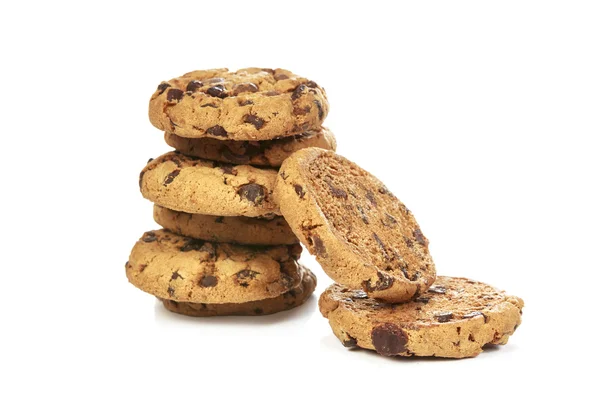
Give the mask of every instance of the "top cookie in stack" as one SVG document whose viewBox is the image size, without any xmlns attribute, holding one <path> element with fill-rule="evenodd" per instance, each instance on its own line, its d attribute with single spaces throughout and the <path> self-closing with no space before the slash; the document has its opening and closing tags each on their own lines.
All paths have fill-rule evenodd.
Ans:
<svg viewBox="0 0 600 400">
<path fill-rule="evenodd" d="M 167 309 L 189 315 L 266 314 L 299 305 L 314 291 L 315 277 L 309 270 L 297 264 L 301 249 L 295 236 L 273 200 L 273 192 L 279 167 L 288 156 L 301 148 L 312 147 L 335 150 L 336 142 L 332 133 L 321 125 L 329 110 L 325 91 L 314 82 L 282 69 L 247 68 L 233 72 L 223 69 L 195 71 L 160 84 L 150 99 L 149 114 L 152 124 L 165 132 L 165 141 L 176 150 L 149 161 L 140 174 L 139 183 L 143 196 L 155 203 L 154 220 L 168 231 L 147 232 L 134 247 L 127 268 L 128 277 L 134 285 L 160 298 Z M 179 255 L 179 252 L 205 252 L 209 254 Z M 285 269 L 282 259 L 271 255 L 285 254 Z M 230 243 L 239 247 L 227 247 L 218 243 Z M 197 264 L 196 259 L 206 259 L 205 264 Z M 194 298 L 192 288 L 201 294 Z M 183 268 L 189 260 L 190 268 Z"/>
</svg>

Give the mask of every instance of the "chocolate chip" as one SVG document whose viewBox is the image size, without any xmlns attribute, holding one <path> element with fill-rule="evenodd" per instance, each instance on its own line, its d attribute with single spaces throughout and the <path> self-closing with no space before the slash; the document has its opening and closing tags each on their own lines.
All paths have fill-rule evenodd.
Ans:
<svg viewBox="0 0 600 400">
<path fill-rule="evenodd" d="M 258 86 L 253 83 L 240 83 L 242 84 L 238 84 L 233 87 L 233 94 L 236 96 L 240 94 L 241 93 L 249 92 L 253 93 L 258 91 L 259 90 Z"/>
<path fill-rule="evenodd" d="M 378 188 L 378 192 L 381 194 L 390 194 L 389 190 L 384 186 L 380 186 L 382 187 Z"/>
<path fill-rule="evenodd" d="M 371 339 L 376 351 L 381 355 L 388 356 L 396 355 L 406 351 L 406 345 L 408 341 L 408 336 L 402 329 L 394 324 L 389 323 L 385 323 L 374 328 L 371 333 Z"/>
<path fill-rule="evenodd" d="M 296 193 L 301 199 L 304 198 L 305 194 L 305 192 L 302 186 L 298 184 L 294 184 L 294 189 Z"/>
<path fill-rule="evenodd" d="M 313 100 L 313 102 L 316 106 L 318 110 L 318 116 L 320 120 L 323 120 L 324 116 L 324 111 L 321 102 L 318 100 Z"/>
<path fill-rule="evenodd" d="M 267 191 L 265 187 L 261 185 L 252 183 L 241 186 L 237 191 L 237 194 L 241 197 L 257 205 L 262 204 L 266 196 Z"/>
<path fill-rule="evenodd" d="M 404 237 L 404 240 L 407 246 L 407 247 L 412 248 L 413 246 L 414 245 L 412 240 L 406 237 Z"/>
<path fill-rule="evenodd" d="M 428 242 L 424 235 L 422 233 L 420 229 L 416 229 L 413 233 L 413 235 L 415 239 L 419 244 L 423 246 L 427 246 Z"/>
<path fill-rule="evenodd" d="M 326 180 L 326 182 L 328 185 L 333 196 L 339 198 L 347 199 L 348 196 L 346 192 L 343 190 L 336 187 L 328 180 Z"/>
<path fill-rule="evenodd" d="M 200 251 L 205 243 L 205 241 L 204 240 L 196 239 L 187 239 L 185 244 L 181 247 L 180 246 L 180 251 L 184 252 L 195 251 Z"/>
<path fill-rule="evenodd" d="M 190 92 L 194 92 L 203 86 L 203 84 L 201 81 L 195 80 L 191 80 L 186 87 L 186 91 Z"/>
<path fill-rule="evenodd" d="M 372 236 L 378 245 L 380 249 L 382 254 L 385 261 L 389 261 L 390 259 L 389 254 L 388 256 L 386 248 L 385 244 L 384 244 L 376 233 L 373 233 Z"/>
<path fill-rule="evenodd" d="M 224 164 L 219 167 L 225 174 L 227 174 L 237 176 L 238 172 L 236 171 L 232 165 L 228 165 Z"/>
<path fill-rule="evenodd" d="M 372 191 L 367 191 L 366 196 L 366 197 L 370 202 L 372 205 L 376 207 L 377 205 L 377 203 L 374 195 Z"/>
<path fill-rule="evenodd" d="M 281 73 L 277 73 L 279 74 L 275 74 L 274 77 L 276 81 L 282 80 L 289 79 L 289 76 L 285 74 Z"/>
<path fill-rule="evenodd" d="M 470 333 L 468 337 L 468 340 L 472 342 L 475 342 L 475 339 L 472 333 Z"/>
<path fill-rule="evenodd" d="M 294 107 L 293 110 L 293 114 L 296 115 L 305 115 L 309 113 L 311 109 L 308 105 L 302 108 L 300 107 Z"/>
<path fill-rule="evenodd" d="M 174 288 L 173 288 L 169 286 L 167 290 L 167 291 L 169 295 L 169 296 L 173 296 L 174 292 L 175 292 Z"/>
<path fill-rule="evenodd" d="M 217 108 L 219 107 L 216 104 L 212 103 L 207 103 L 200 106 L 202 108 L 206 107 Z"/>
<path fill-rule="evenodd" d="M 213 287 L 217 285 L 217 279 L 215 276 L 207 275 L 203 277 L 202 278 L 199 283 L 201 287 Z"/>
<path fill-rule="evenodd" d="M 292 101 L 296 100 L 303 95 L 303 93 L 306 88 L 306 86 L 302 84 L 301 84 L 293 90 L 293 92 L 291 96 Z"/>
<path fill-rule="evenodd" d="M 260 315 L 263 314 L 264 310 L 263 312 L 263 309 L 259 308 L 255 308 L 254 311 L 254 312 L 256 315 Z"/>
<path fill-rule="evenodd" d="M 158 95 L 162 94 L 167 88 L 171 87 L 171 85 L 165 82 L 164 82 L 160 84 L 159 84 L 157 88 L 158 93 L 159 91 Z"/>
<path fill-rule="evenodd" d="M 166 186 L 171 183 L 172 183 L 176 176 L 177 177 L 179 175 L 181 170 L 177 169 L 168 174 L 163 183 L 164 186 Z"/>
<path fill-rule="evenodd" d="M 224 217 L 225 216 L 220 216 L 215 219 L 215 223 L 223 223 Z"/>
<path fill-rule="evenodd" d="M 307 83 L 306 81 L 306 86 L 310 88 L 316 88 L 319 86 L 315 83 L 317 82 L 312 81 L 308 81 Z"/>
<path fill-rule="evenodd" d="M 147 243 L 153 242 L 157 240 L 157 238 L 155 232 L 151 231 L 149 231 L 144 233 L 141 240 Z"/>
<path fill-rule="evenodd" d="M 243 121 L 245 123 L 249 123 L 253 125 L 258 130 L 260 130 L 263 126 L 265 122 L 265 120 L 257 116 L 250 114 L 248 114 L 244 116 Z"/>
<path fill-rule="evenodd" d="M 361 217 L 361 218 L 365 224 L 369 224 L 369 221 L 364 211 L 364 210 L 361 205 L 357 205 L 357 208 Z"/>
<path fill-rule="evenodd" d="M 228 133 L 227 132 L 223 127 L 219 125 L 216 125 L 211 127 L 206 130 L 206 133 L 213 136 L 227 137 Z"/>
<path fill-rule="evenodd" d="M 475 311 L 463 315 L 462 318 L 463 319 L 468 319 L 476 317 L 481 315 L 482 316 L 484 317 L 484 321 L 486 324 L 489 320 L 489 317 L 485 315 L 485 314 L 479 311 Z"/>
<path fill-rule="evenodd" d="M 430 298 L 426 297 L 418 297 L 413 300 L 416 302 L 427 304 L 430 300 Z"/>
<path fill-rule="evenodd" d="M 453 313 L 451 312 L 442 312 L 435 315 L 434 314 L 434 318 L 439 322 L 442 323 L 450 321 L 453 317 Z"/>
<path fill-rule="evenodd" d="M 174 89 L 169 89 L 167 92 L 167 101 L 177 101 L 181 100 L 184 94 L 185 93 L 181 90 L 177 89 L 172 88 Z"/>
<path fill-rule="evenodd" d="M 349 338 L 342 342 L 344 347 L 350 348 L 358 346 L 357 345 L 357 339 L 347 334 L 345 335 Z"/>
<path fill-rule="evenodd" d="M 308 239 L 309 245 L 312 246 L 312 252 L 318 256 L 325 257 L 327 256 L 327 251 L 324 244 L 322 240 L 319 235 L 313 234 L 308 237 Z"/>
<path fill-rule="evenodd" d="M 368 298 L 368 296 L 364 291 L 356 290 L 352 292 L 351 298 L 354 299 L 364 299 Z"/>
<path fill-rule="evenodd" d="M 154 160 L 154 158 L 150 158 L 147 160 L 147 164 L 148 164 Z"/>
<path fill-rule="evenodd" d="M 378 280 L 373 284 L 371 283 L 371 279 L 363 281 L 363 287 L 365 292 L 369 292 L 385 290 L 389 288 L 393 285 L 394 279 L 392 276 L 387 275 L 383 275 L 381 272 L 377 272 Z"/>
<path fill-rule="evenodd" d="M 176 271 L 172 273 L 171 280 L 174 280 L 179 278 L 182 279 L 184 278 L 177 272 L 179 271 Z"/>
<path fill-rule="evenodd" d="M 206 92 L 208 94 L 213 97 L 217 97 L 222 99 L 227 97 L 228 95 L 223 85 L 217 85 L 209 88 Z"/>
<path fill-rule="evenodd" d="M 238 101 L 238 105 L 241 106 L 245 106 L 254 104 L 255 103 L 251 100 L 247 99 L 241 99 Z"/>
<path fill-rule="evenodd" d="M 436 286 L 432 286 L 428 288 L 428 292 L 432 293 L 441 294 L 445 294 L 447 291 L 446 287 L 438 285 Z"/>
<path fill-rule="evenodd" d="M 145 264 L 141 264 L 140 266 L 139 264 L 139 272 L 143 272 L 147 267 L 149 265 Z"/>
<path fill-rule="evenodd" d="M 239 271 L 236 275 L 238 279 L 254 279 L 259 273 L 259 272 L 247 269 L 246 269 Z"/>
</svg>

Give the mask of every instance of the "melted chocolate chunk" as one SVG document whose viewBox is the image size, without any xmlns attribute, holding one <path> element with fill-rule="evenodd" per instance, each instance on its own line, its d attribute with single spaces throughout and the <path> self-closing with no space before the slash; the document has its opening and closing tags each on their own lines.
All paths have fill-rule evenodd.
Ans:
<svg viewBox="0 0 600 400">
<path fill-rule="evenodd" d="M 260 130 L 263 126 L 265 122 L 265 120 L 257 116 L 250 114 L 248 114 L 244 116 L 243 120 L 245 123 L 249 123 L 253 125 L 258 130 Z"/>
<path fill-rule="evenodd" d="M 427 246 L 428 242 L 424 235 L 422 233 L 420 229 L 416 229 L 413 233 L 413 235 L 415 239 L 419 244 L 423 246 Z"/>
<path fill-rule="evenodd" d="M 385 323 L 374 328 L 371 333 L 371 339 L 376 351 L 381 355 L 388 356 L 396 355 L 406 351 L 406 345 L 408 341 L 408 335 L 399 327 L 390 323 Z"/>
<path fill-rule="evenodd" d="M 330 181 L 331 180 L 326 180 L 326 182 L 328 185 L 333 196 L 339 198 L 347 199 L 348 195 L 345 191 L 334 186 Z"/>
<path fill-rule="evenodd" d="M 186 87 L 186 91 L 190 92 L 194 92 L 203 86 L 203 84 L 201 81 L 195 80 L 191 80 Z"/>
<path fill-rule="evenodd" d="M 183 277 L 177 272 L 179 271 L 176 271 L 172 273 L 171 280 L 175 280 L 179 278 L 179 279 L 183 279 Z"/>
<path fill-rule="evenodd" d="M 446 287 L 439 285 L 435 285 L 437 286 L 432 286 L 428 288 L 428 292 L 440 294 L 445 294 L 447 291 Z"/>
<path fill-rule="evenodd" d="M 149 232 L 145 232 L 142 237 L 141 240 L 147 243 L 153 242 L 157 240 L 156 234 L 152 231 L 147 231 Z"/>
<path fill-rule="evenodd" d="M 368 298 L 368 296 L 364 291 L 356 290 L 352 292 L 351 298 L 354 299 L 364 299 Z"/>
<path fill-rule="evenodd" d="M 307 87 L 312 88 L 316 88 L 319 86 L 315 83 L 317 82 L 312 81 L 308 81 L 306 84 Z"/>
<path fill-rule="evenodd" d="M 305 192 L 302 186 L 298 184 L 294 184 L 294 189 L 299 198 L 304 198 L 305 194 Z"/>
<path fill-rule="evenodd" d="M 377 203 L 374 195 L 373 192 L 367 190 L 366 197 L 370 202 L 372 205 L 376 207 L 377 205 Z"/>
<path fill-rule="evenodd" d="M 174 288 L 173 288 L 169 286 L 167 290 L 167 291 L 169 295 L 169 296 L 173 296 L 174 292 L 175 292 Z"/>
<path fill-rule="evenodd" d="M 387 275 L 384 276 L 381 272 L 377 272 L 378 280 L 373 285 L 370 279 L 366 281 L 363 281 L 363 287 L 365 290 L 365 292 L 369 292 L 385 290 L 391 287 L 395 279 L 391 276 Z"/>
<path fill-rule="evenodd" d="M 168 174 L 163 183 L 163 186 L 166 186 L 173 182 L 174 179 L 180 174 L 181 170 L 177 169 Z"/>
<path fill-rule="evenodd" d="M 319 120 L 321 120 L 322 121 L 324 117 L 324 111 L 321 102 L 318 100 L 313 100 L 313 102 L 316 106 L 318 110 L 318 114 Z"/>
<path fill-rule="evenodd" d="M 274 77 L 276 81 L 282 80 L 289 79 L 289 76 L 285 74 L 281 73 L 277 73 L 279 74 L 275 74 Z"/>
<path fill-rule="evenodd" d="M 451 312 L 442 312 L 437 314 L 433 317 L 439 322 L 442 323 L 450 321 L 453 317 L 453 313 Z"/>
<path fill-rule="evenodd" d="M 236 277 L 239 279 L 254 279 L 259 273 L 259 272 L 247 269 L 245 269 L 240 271 L 236 274 Z"/>
<path fill-rule="evenodd" d="M 306 86 L 302 84 L 301 84 L 293 90 L 293 92 L 291 96 L 291 99 L 294 101 L 301 97 L 303 95 L 306 88 Z"/>
<path fill-rule="evenodd" d="M 206 130 L 206 133 L 213 136 L 227 137 L 228 135 L 227 131 L 221 126 L 220 125 L 216 125 L 211 127 Z"/>
<path fill-rule="evenodd" d="M 242 93 L 248 92 L 253 93 L 258 91 L 259 90 L 258 86 L 253 83 L 242 83 L 234 86 L 233 90 L 233 94 L 236 96 Z"/>
<path fill-rule="evenodd" d="M 213 97 L 221 98 L 222 99 L 227 97 L 228 95 L 224 86 L 222 85 L 216 85 L 211 87 L 205 92 L 209 95 Z"/>
<path fill-rule="evenodd" d="M 158 93 L 159 91 L 158 95 L 160 95 L 168 88 L 172 86 L 164 81 L 163 83 L 159 84 L 157 88 Z"/>
<path fill-rule="evenodd" d="M 349 338 L 342 342 L 344 347 L 350 348 L 358 346 L 357 345 L 357 339 L 347 334 L 345 335 Z"/>
<path fill-rule="evenodd" d="M 182 99 L 184 94 L 185 93 L 181 90 L 177 89 L 172 88 L 174 89 L 169 89 L 167 92 L 167 101 L 178 101 Z"/>
<path fill-rule="evenodd" d="M 201 251 L 205 242 L 204 240 L 198 239 L 193 239 L 189 238 L 191 239 L 187 239 L 185 244 L 181 247 L 180 246 L 180 251 L 184 252 L 193 251 Z"/>
<path fill-rule="evenodd" d="M 313 246 L 312 247 L 313 253 L 314 254 L 318 256 L 325 257 L 327 256 L 327 251 L 323 242 L 321 238 L 316 234 L 312 234 L 312 235 L 308 237 L 309 245 Z"/>
<path fill-rule="evenodd" d="M 215 276 L 207 275 L 203 277 L 202 277 L 199 283 L 201 287 L 213 287 L 217 285 L 217 279 Z"/>
<path fill-rule="evenodd" d="M 267 190 L 264 186 L 254 183 L 250 183 L 242 186 L 237 190 L 237 194 L 241 197 L 257 205 L 262 204 L 266 196 Z"/>
</svg>

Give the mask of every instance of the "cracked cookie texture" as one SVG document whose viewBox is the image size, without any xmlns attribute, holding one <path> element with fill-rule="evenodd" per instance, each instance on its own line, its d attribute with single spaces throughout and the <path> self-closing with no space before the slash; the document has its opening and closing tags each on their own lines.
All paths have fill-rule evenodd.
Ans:
<svg viewBox="0 0 600 400">
<path fill-rule="evenodd" d="M 315 148 L 301 149 L 285 160 L 280 169 L 274 193 L 281 212 L 295 234 L 334 281 L 355 289 L 363 289 L 368 296 L 389 302 L 402 302 L 407 301 L 425 291 L 434 282 L 436 275 L 434 263 L 428 251 L 428 242 L 413 215 L 378 179 L 352 162 L 333 152 Z"/>
<path fill-rule="evenodd" d="M 165 131 L 165 140 L 167 144 L 184 154 L 201 158 L 237 164 L 247 164 L 261 166 L 279 167 L 285 159 L 295 152 L 303 148 L 315 147 L 336 151 L 336 141 L 334 135 L 329 129 L 322 127 L 316 130 L 304 132 L 300 134 L 276 139 L 259 141 L 247 141 L 219 140 L 211 138 L 188 138 L 179 136 Z"/>
<path fill-rule="evenodd" d="M 508 295 L 486 284 L 467 279 L 440 276 L 429 289 L 411 302 L 399 304 L 382 303 L 368 297 L 364 291 L 350 289 L 338 284 L 333 284 L 323 292 L 319 300 L 319 307 L 323 316 L 328 319 L 334 334 L 346 347 L 357 347 L 374 350 L 383 356 L 430 356 L 452 358 L 474 357 L 482 352 L 483 345 L 491 344 L 504 345 L 515 331 L 521 321 L 521 314 L 524 304 L 522 299 Z"/>
<path fill-rule="evenodd" d="M 295 135 L 305 131 L 318 128 L 327 115 L 329 106 L 324 89 L 313 81 L 296 75 L 284 69 L 246 68 L 234 72 L 227 69 L 198 70 L 161 83 L 151 97 L 149 105 L 149 117 L 152 124 L 159 129 L 184 137 L 196 138 L 203 137 L 211 137 L 220 140 L 266 140 Z"/>
<path fill-rule="evenodd" d="M 166 309 L 175 313 L 196 317 L 224 316 L 231 315 L 253 316 L 273 314 L 279 312 L 292 309 L 301 305 L 309 298 L 314 291 L 317 281 L 315 275 L 306 267 L 300 266 L 299 270 L 302 277 L 301 281 L 298 285 L 286 292 L 276 297 L 242 303 L 224 303 L 220 304 L 210 303 L 201 303 L 179 302 L 172 300 L 163 298 L 159 298 Z"/>
<path fill-rule="evenodd" d="M 218 242 L 254 245 L 284 245 L 297 243 L 298 240 L 283 217 L 277 216 L 270 218 L 228 217 L 186 213 L 172 210 L 156 205 L 154 205 L 154 220 L 164 228 L 181 235 L 193 238 Z"/>
<path fill-rule="evenodd" d="M 245 246 L 223 243 L 216 243 L 180 236 L 164 230 L 147 231 L 134 245 L 125 268 L 127 277 L 132 284 L 140 289 L 157 297 L 182 302 L 207 303 L 240 303 L 277 297 L 297 286 L 302 278 L 297 261 L 301 253 L 301 245 L 277 246 Z"/>
<path fill-rule="evenodd" d="M 169 152 L 149 162 L 140 174 L 139 181 L 140 189 L 143 196 L 156 204 L 173 210 L 206 215 L 260 217 L 279 215 L 279 209 L 273 201 L 272 194 L 278 170 L 267 168 L 259 168 L 247 165 L 234 165 L 187 156 L 177 152 Z"/>
</svg>

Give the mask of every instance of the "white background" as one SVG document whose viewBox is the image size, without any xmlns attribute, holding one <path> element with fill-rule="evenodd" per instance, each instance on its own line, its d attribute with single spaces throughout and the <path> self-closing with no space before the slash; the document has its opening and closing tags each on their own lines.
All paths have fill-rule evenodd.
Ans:
<svg viewBox="0 0 600 400">
<path fill-rule="evenodd" d="M 600 14 L 597 1 L 506 1 L 372 2 L 174 2 L 2 2 L 0 85 L 2 204 L 1 259 L 0 397 L 5 398 L 263 398 L 478 398 L 519 398 L 524 394 L 591 398 L 598 351 L 599 187 L 600 81 Z M 337 135 L 340 153 L 377 175 L 414 212 L 427 236 L 440 275 L 465 276 L 492 284 L 526 300 L 522 324 L 508 345 L 470 359 L 455 361 L 383 358 L 370 352 L 343 349 L 316 308 L 316 298 L 331 282 L 306 252 L 303 258 L 320 278 L 315 296 L 299 309 L 266 317 L 193 319 L 166 313 L 154 299 L 127 283 L 123 266 L 134 243 L 143 232 L 154 228 L 150 203 L 140 196 L 136 179 L 146 160 L 169 150 L 147 117 L 147 101 L 159 82 L 197 68 L 283 67 L 314 80 L 326 88 L 332 109 L 326 123 Z"/>
</svg>

